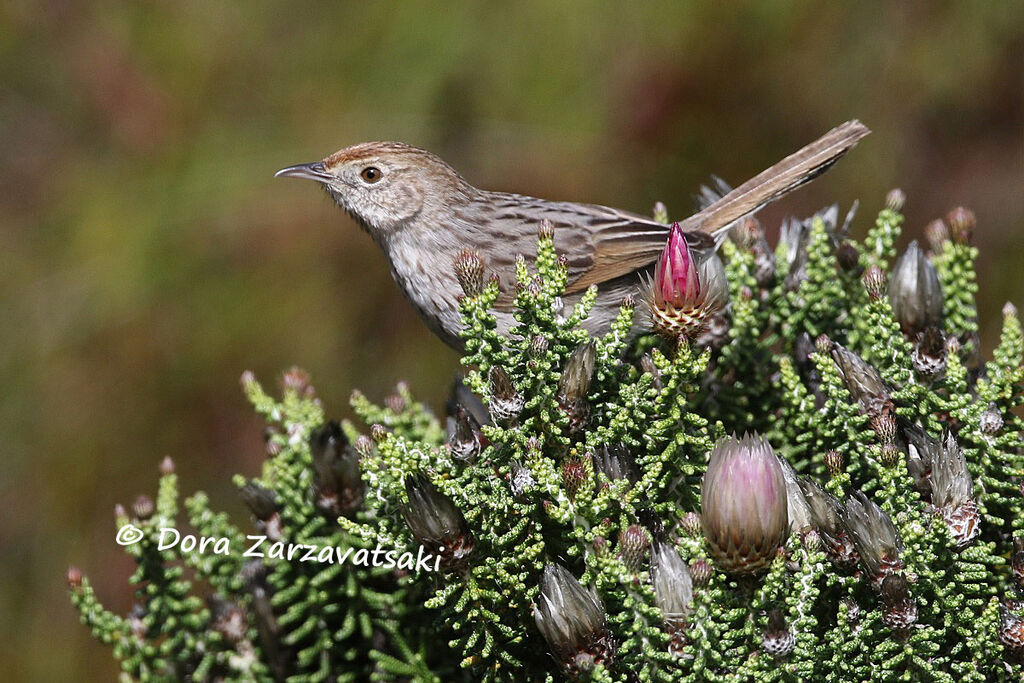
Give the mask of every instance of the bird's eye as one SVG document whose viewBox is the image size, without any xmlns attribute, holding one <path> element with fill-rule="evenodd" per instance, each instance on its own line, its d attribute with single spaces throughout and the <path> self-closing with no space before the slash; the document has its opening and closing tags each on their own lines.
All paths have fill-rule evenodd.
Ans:
<svg viewBox="0 0 1024 683">
<path fill-rule="evenodd" d="M 360 177 L 366 182 L 371 184 L 379 181 L 382 176 L 382 172 L 376 167 L 370 166 L 363 169 L 360 173 Z"/>
</svg>

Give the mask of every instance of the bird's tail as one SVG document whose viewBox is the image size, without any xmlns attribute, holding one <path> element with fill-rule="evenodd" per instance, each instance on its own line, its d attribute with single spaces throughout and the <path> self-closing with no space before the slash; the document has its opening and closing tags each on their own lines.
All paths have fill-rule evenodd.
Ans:
<svg viewBox="0 0 1024 683">
<path fill-rule="evenodd" d="M 825 171 L 871 131 L 857 120 L 851 120 L 831 130 L 823 136 L 722 196 L 680 224 L 683 229 L 689 231 L 701 231 L 712 237 L 716 246 L 723 240 L 729 229 L 738 220 L 753 213 L 786 194 L 812 180 Z"/>
</svg>

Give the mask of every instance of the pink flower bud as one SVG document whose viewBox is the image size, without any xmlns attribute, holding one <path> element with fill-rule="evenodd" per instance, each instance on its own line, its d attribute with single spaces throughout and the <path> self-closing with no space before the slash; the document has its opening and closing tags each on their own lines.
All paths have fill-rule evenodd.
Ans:
<svg viewBox="0 0 1024 683">
<path fill-rule="evenodd" d="M 777 550 L 786 540 L 789 530 L 787 490 L 782 466 L 769 443 L 759 436 L 746 436 L 741 439 L 727 438 L 719 442 L 713 450 L 702 486 L 701 519 L 709 548 L 719 566 L 727 572 L 742 574 L 755 572 L 764 568 L 774 559 Z"/>
</svg>

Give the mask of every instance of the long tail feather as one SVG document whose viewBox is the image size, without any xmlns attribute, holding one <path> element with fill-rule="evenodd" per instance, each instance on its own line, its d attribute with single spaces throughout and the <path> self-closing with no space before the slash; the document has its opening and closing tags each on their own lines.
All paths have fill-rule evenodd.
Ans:
<svg viewBox="0 0 1024 683">
<path fill-rule="evenodd" d="M 729 192 L 719 199 L 681 223 L 684 230 L 705 232 L 712 236 L 717 245 L 734 222 L 753 213 L 793 190 L 812 180 L 825 171 L 871 131 L 857 120 L 851 120 L 833 129 L 817 140 L 791 155 Z"/>
</svg>

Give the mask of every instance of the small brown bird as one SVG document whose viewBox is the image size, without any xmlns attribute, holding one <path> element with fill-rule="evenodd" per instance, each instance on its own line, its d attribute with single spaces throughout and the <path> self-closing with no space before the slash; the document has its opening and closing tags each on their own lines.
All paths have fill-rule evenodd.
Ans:
<svg viewBox="0 0 1024 683">
<path fill-rule="evenodd" d="M 457 300 L 462 292 L 453 268 L 454 259 L 465 249 L 476 251 L 499 280 L 503 295 L 497 306 L 499 328 L 506 331 L 513 322 L 510 303 L 514 289 L 515 256 L 535 257 L 538 226 L 545 218 L 553 225 L 555 248 L 567 257 L 570 275 L 564 300 L 569 307 L 592 285 L 599 285 L 599 298 L 584 326 L 593 333 L 606 331 L 625 295 L 636 291 L 643 275 L 649 273 L 665 246 L 670 226 L 647 217 L 599 205 L 552 201 L 514 194 L 481 190 L 467 183 L 452 167 L 430 152 L 398 142 L 366 142 L 340 150 L 321 161 L 282 168 L 276 175 L 310 179 L 321 183 L 334 200 L 366 230 L 384 252 L 394 278 L 429 327 L 453 348 L 462 348 Z M 697 258 L 712 253 L 734 223 L 821 174 L 870 131 L 856 120 L 846 123 L 734 189 L 680 223 Z"/>
</svg>

